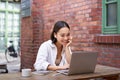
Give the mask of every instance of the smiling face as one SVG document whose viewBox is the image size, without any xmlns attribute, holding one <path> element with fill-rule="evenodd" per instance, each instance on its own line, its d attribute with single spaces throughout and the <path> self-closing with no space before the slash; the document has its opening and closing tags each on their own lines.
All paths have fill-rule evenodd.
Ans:
<svg viewBox="0 0 120 80">
<path fill-rule="evenodd" d="M 65 45 L 69 42 L 70 36 L 70 32 L 69 28 L 65 27 L 61 28 L 57 33 L 54 33 L 54 36 L 57 40 L 57 44 L 64 45 Z"/>
</svg>

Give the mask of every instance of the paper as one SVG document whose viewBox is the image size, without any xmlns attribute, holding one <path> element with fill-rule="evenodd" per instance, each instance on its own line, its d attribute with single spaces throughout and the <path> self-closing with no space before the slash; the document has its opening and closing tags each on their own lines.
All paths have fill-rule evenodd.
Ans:
<svg viewBox="0 0 120 80">
<path fill-rule="evenodd" d="M 46 75 L 50 73 L 51 72 L 53 71 L 35 71 L 31 73 L 41 75 Z"/>
</svg>

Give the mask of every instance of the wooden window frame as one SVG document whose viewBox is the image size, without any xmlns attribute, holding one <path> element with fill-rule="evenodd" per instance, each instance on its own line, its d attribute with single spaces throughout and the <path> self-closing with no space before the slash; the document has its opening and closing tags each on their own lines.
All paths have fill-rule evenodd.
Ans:
<svg viewBox="0 0 120 80">
<path fill-rule="evenodd" d="M 120 0 L 114 0 L 107 2 L 107 0 L 102 0 L 102 33 L 105 34 L 120 34 L 120 14 L 119 16 L 120 12 Z M 117 26 L 109 26 L 108 28 L 107 23 L 107 6 L 106 5 L 111 3 L 117 3 Z"/>
</svg>

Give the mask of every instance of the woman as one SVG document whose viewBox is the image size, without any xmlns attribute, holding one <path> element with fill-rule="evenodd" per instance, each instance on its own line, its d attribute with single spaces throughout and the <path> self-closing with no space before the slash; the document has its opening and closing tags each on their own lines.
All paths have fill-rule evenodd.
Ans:
<svg viewBox="0 0 120 80">
<path fill-rule="evenodd" d="M 70 45 L 72 41 L 72 37 L 70 35 L 70 28 L 68 24 L 66 22 L 62 21 L 59 21 L 55 23 L 51 36 L 51 40 L 45 41 L 47 42 L 42 43 L 38 51 L 37 57 L 35 62 L 34 67 L 37 70 L 59 70 L 69 68 L 69 64 L 71 59 L 71 52 Z"/>
</svg>

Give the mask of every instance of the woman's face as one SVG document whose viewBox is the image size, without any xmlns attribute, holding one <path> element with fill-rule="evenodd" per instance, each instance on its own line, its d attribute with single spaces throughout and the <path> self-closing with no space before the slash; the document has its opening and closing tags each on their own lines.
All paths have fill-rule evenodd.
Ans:
<svg viewBox="0 0 120 80">
<path fill-rule="evenodd" d="M 54 34 L 54 36 L 57 40 L 57 44 L 58 43 L 62 45 L 66 45 L 69 41 L 70 37 L 70 32 L 69 28 L 65 27 L 64 27 L 62 28 L 58 31 L 58 32 Z"/>
</svg>

